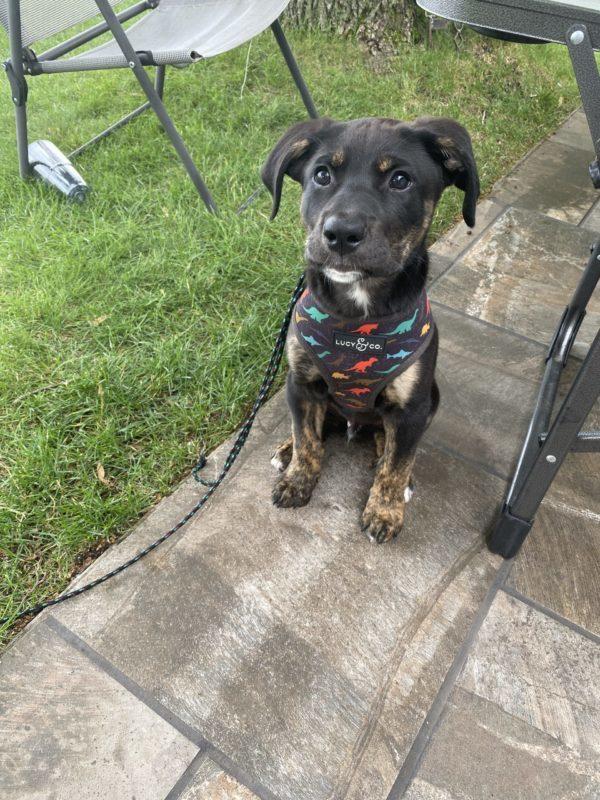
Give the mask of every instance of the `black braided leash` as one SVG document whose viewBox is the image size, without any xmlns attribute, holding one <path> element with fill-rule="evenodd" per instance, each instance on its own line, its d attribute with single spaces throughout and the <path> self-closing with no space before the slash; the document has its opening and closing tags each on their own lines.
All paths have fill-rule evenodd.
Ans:
<svg viewBox="0 0 600 800">
<path fill-rule="evenodd" d="M 146 556 L 183 527 L 197 514 L 220 485 L 235 462 L 248 437 L 258 411 L 264 403 L 272 386 L 282 359 L 286 337 L 294 307 L 302 291 L 304 283 L 304 274 L 302 274 L 294 290 L 281 326 L 257 396 L 252 408 L 241 427 L 218 476 L 214 481 L 208 481 L 201 478 L 198 473 L 206 465 L 206 457 L 202 454 L 192 471 L 196 480 L 209 489 L 190 511 L 173 526 L 152 543 L 125 562 L 109 572 L 81 587 L 27 609 L 14 616 L 0 618 L 0 625 L 16 621 L 24 617 L 36 614 L 49 607 L 56 605 L 86 592 L 116 576 Z"/>
</svg>

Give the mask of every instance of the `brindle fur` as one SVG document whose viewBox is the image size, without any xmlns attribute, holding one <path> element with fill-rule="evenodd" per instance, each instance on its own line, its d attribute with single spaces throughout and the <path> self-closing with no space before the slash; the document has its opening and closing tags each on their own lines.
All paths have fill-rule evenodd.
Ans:
<svg viewBox="0 0 600 800">
<path fill-rule="evenodd" d="M 323 118 L 300 123 L 289 130 L 276 145 L 263 168 L 263 179 L 273 197 L 272 219 L 278 211 L 285 173 L 303 185 L 301 213 L 307 231 L 306 262 L 307 283 L 319 307 L 327 313 L 344 318 L 375 318 L 411 310 L 427 279 L 428 257 L 425 244 L 435 207 L 444 189 L 452 183 L 464 191 L 463 217 L 472 228 L 479 189 L 477 171 L 468 134 L 458 123 L 447 119 L 423 118 L 409 124 L 391 119 L 371 118 L 342 123 Z M 362 527 L 373 541 L 384 542 L 398 535 L 404 523 L 405 504 L 418 442 L 437 409 L 439 393 L 434 377 L 438 343 L 437 331 L 422 356 L 381 392 L 369 417 L 357 415 L 354 421 L 374 424 L 377 459 L 375 476 L 362 517 Z M 273 460 L 283 472 L 273 489 L 273 502 L 280 507 L 306 505 L 320 476 L 323 454 L 323 427 L 333 408 L 326 384 L 303 345 L 290 335 L 287 345 L 289 372 L 285 391 L 292 415 L 292 436 L 277 449 Z M 360 244 L 336 249 L 323 229 L 333 218 L 359 226 Z M 395 169 L 403 172 L 411 178 L 410 189 L 394 191 L 388 182 Z M 318 185 L 312 177 L 325 166 L 332 178 L 328 186 Z M 345 272 L 351 273 L 350 282 L 336 277 Z"/>
</svg>

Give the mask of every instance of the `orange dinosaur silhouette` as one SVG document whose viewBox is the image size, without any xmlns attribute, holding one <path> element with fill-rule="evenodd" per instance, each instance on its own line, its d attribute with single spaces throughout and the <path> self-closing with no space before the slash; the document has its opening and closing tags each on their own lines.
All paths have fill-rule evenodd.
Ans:
<svg viewBox="0 0 600 800">
<path fill-rule="evenodd" d="M 364 335 L 370 335 L 373 331 L 379 327 L 379 323 L 368 323 L 362 325 L 358 328 L 351 332 L 366 334 Z"/>
<path fill-rule="evenodd" d="M 375 357 L 372 357 L 367 360 L 360 361 L 347 370 L 349 372 L 356 372 L 364 374 L 367 369 L 374 364 L 379 360 Z"/>
<path fill-rule="evenodd" d="M 430 325 L 429 323 L 424 324 L 421 331 L 421 336 L 423 336 L 429 331 L 431 326 Z"/>
<path fill-rule="evenodd" d="M 333 378 L 331 379 L 342 380 L 348 380 L 349 378 L 348 376 L 343 373 L 337 371 L 332 373 L 331 377 Z"/>
<path fill-rule="evenodd" d="M 372 391 L 368 388 L 364 388 L 356 387 L 358 388 L 353 388 L 348 390 L 349 393 L 355 395 L 355 396 L 359 396 L 370 393 Z"/>
</svg>

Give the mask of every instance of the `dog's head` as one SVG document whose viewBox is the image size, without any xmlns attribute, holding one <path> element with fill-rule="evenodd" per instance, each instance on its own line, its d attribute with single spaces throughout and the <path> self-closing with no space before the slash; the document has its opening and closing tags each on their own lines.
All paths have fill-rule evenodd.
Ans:
<svg viewBox="0 0 600 800">
<path fill-rule="evenodd" d="M 327 276 L 339 282 L 350 282 L 359 278 L 391 276 L 400 270 L 414 251 L 423 246 L 436 204 L 446 186 L 455 185 L 464 191 L 463 216 L 470 228 L 475 224 L 475 209 L 479 191 L 479 181 L 470 138 L 466 130 L 454 120 L 439 118 L 422 118 L 410 123 L 381 118 L 369 118 L 343 122 L 322 118 L 294 125 L 277 143 L 262 170 L 262 179 L 273 196 L 272 219 L 278 214 L 284 174 L 301 183 L 303 188 L 301 210 L 307 233 L 306 259 L 311 267 L 323 270 Z"/>
</svg>

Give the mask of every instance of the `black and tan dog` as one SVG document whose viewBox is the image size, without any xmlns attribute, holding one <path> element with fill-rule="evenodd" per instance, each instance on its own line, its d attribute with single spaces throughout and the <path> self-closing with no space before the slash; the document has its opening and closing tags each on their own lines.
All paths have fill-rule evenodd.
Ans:
<svg viewBox="0 0 600 800">
<path fill-rule="evenodd" d="M 421 118 L 409 124 L 391 119 L 371 118 L 340 122 L 323 118 L 294 125 L 277 143 L 263 168 L 262 177 L 273 198 L 272 219 L 277 214 L 285 174 L 302 184 L 301 214 L 307 231 L 306 258 L 307 290 L 297 305 L 287 344 L 288 362 L 287 397 L 292 415 L 292 437 L 280 446 L 273 460 L 282 473 L 273 490 L 273 502 L 282 508 L 307 504 L 319 477 L 323 455 L 323 426 L 329 410 L 347 418 L 349 427 L 376 423 L 375 438 L 379 457 L 375 477 L 362 518 L 362 527 L 371 539 L 381 543 L 396 536 L 402 528 L 406 502 L 410 499 L 412 470 L 417 444 L 438 406 L 439 394 L 434 378 L 438 341 L 424 289 L 428 270 L 426 238 L 437 201 L 446 187 L 455 185 L 465 192 L 462 216 L 472 228 L 480 185 L 468 131 L 450 118 Z"/>
</svg>

